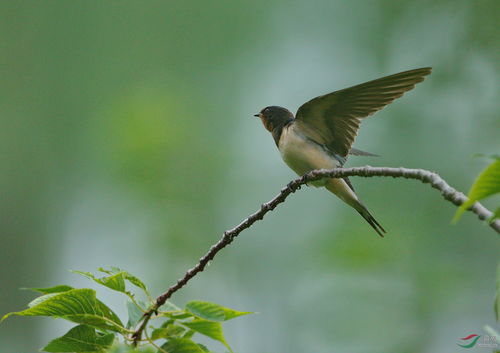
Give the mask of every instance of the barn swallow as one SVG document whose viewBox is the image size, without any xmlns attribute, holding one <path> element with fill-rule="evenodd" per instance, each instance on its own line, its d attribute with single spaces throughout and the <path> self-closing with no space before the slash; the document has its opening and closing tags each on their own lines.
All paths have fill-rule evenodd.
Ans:
<svg viewBox="0 0 500 353">
<path fill-rule="evenodd" d="M 427 67 L 407 71 L 384 77 L 317 97 L 300 106 L 295 116 L 285 108 L 277 106 L 269 106 L 263 109 L 255 116 L 260 118 L 265 128 L 270 131 L 285 163 L 300 176 L 312 170 L 341 168 L 347 160 L 348 155 L 374 155 L 351 147 L 353 143 L 362 119 L 368 117 L 386 106 L 424 80 L 425 76 L 431 74 L 431 68 Z M 386 231 L 376 220 L 357 196 L 351 183 L 348 178 L 326 178 L 321 180 L 309 183 L 317 187 L 324 187 L 357 211 L 382 238 Z"/>
</svg>

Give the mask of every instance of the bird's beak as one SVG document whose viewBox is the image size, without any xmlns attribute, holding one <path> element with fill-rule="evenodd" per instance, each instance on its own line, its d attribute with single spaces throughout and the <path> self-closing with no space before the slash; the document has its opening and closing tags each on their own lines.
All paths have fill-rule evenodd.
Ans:
<svg viewBox="0 0 500 353">
<path fill-rule="evenodd" d="M 261 114 L 255 114 L 252 116 L 257 117 L 261 116 L 259 115 Z"/>
</svg>

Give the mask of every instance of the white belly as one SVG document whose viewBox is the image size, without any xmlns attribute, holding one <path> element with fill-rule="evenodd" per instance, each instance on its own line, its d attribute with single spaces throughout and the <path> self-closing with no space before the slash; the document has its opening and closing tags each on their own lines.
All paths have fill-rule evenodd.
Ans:
<svg viewBox="0 0 500 353">
<path fill-rule="evenodd" d="M 299 175 L 302 175 L 314 169 L 330 169 L 338 167 L 338 161 L 324 150 L 321 146 L 309 140 L 301 134 L 296 132 L 296 126 L 292 123 L 283 129 L 281 137 L 279 141 L 279 148 L 282 158 L 289 167 Z M 316 186 L 321 186 L 325 183 L 320 181 L 320 182 L 311 183 Z"/>
</svg>

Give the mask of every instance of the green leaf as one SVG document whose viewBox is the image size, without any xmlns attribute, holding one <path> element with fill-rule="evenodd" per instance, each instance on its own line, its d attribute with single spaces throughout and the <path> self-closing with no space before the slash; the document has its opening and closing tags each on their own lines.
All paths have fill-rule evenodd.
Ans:
<svg viewBox="0 0 500 353">
<path fill-rule="evenodd" d="M 122 273 L 112 274 L 112 275 L 99 278 L 95 277 L 92 273 L 88 272 L 74 270 L 73 273 L 79 274 L 92 280 L 99 284 L 107 287 L 113 290 L 124 293 L 126 290 L 124 277 Z"/>
<path fill-rule="evenodd" d="M 156 328 L 152 331 L 151 336 L 151 340 L 156 340 L 169 337 L 167 333 L 167 329 L 165 328 Z"/>
<path fill-rule="evenodd" d="M 126 333 L 121 322 L 114 312 L 96 298 L 96 294 L 94 290 L 88 289 L 73 289 L 59 293 L 51 293 L 37 298 L 29 304 L 29 308 L 19 312 L 14 312 L 6 314 L 2 319 L 2 321 L 12 315 L 27 316 L 45 316 L 61 318 L 78 323 L 92 326 L 100 329 Z"/>
<path fill-rule="evenodd" d="M 120 344 L 115 344 L 106 351 L 108 353 L 158 353 L 158 350 L 153 348 L 151 345 L 147 346 L 133 347 L 124 343 Z"/>
<path fill-rule="evenodd" d="M 220 342 L 227 348 L 231 351 L 231 349 L 227 343 L 224 337 L 221 323 L 217 322 L 200 319 L 197 319 L 190 322 L 183 322 L 182 324 L 187 327 L 194 331 L 204 335 Z"/>
<path fill-rule="evenodd" d="M 179 311 L 161 312 L 160 311 L 159 316 L 164 316 L 173 319 L 178 320 L 182 320 L 188 318 L 193 317 L 193 314 L 189 312 L 182 310 Z"/>
<path fill-rule="evenodd" d="M 497 218 L 500 218 L 500 207 L 498 207 L 494 212 L 494 213 L 491 219 L 489 220 L 490 222 Z"/>
<path fill-rule="evenodd" d="M 470 189 L 468 196 L 468 200 L 459 207 L 452 222 L 456 223 L 467 209 L 472 206 L 475 202 L 498 193 L 500 193 L 500 159 L 496 159 L 487 167 L 481 172 Z"/>
<path fill-rule="evenodd" d="M 176 325 L 172 323 L 170 323 L 164 327 L 154 329 L 151 335 L 151 340 L 155 340 L 163 338 L 180 338 L 180 336 L 184 333 L 186 329 L 180 326 Z"/>
<path fill-rule="evenodd" d="M 54 339 L 46 346 L 41 350 L 48 352 L 96 352 L 103 353 L 111 346 L 114 340 L 115 336 L 113 333 L 105 334 L 96 333 L 94 328 L 84 325 L 79 325 L 68 331 L 64 336 Z"/>
<path fill-rule="evenodd" d="M 182 338 L 189 339 L 196 333 L 194 330 L 188 330 L 182 337 Z"/>
<path fill-rule="evenodd" d="M 167 311 L 182 311 L 182 309 L 177 306 L 173 303 L 169 301 L 167 301 L 161 306 L 162 310 Z"/>
<path fill-rule="evenodd" d="M 199 301 L 192 301 L 186 304 L 186 310 L 187 310 L 196 316 L 200 318 L 212 321 L 224 321 L 229 320 L 234 318 L 253 313 L 251 312 L 244 312 L 238 311 L 224 307 L 214 303 Z"/>
<path fill-rule="evenodd" d="M 43 294 L 58 293 L 68 291 L 72 289 L 73 289 L 73 287 L 65 285 L 57 285 L 59 286 L 55 286 L 46 288 L 23 288 L 25 289 L 35 291 Z"/>
<path fill-rule="evenodd" d="M 205 346 L 203 344 L 197 343 L 200 348 L 206 353 L 217 353 L 215 352 L 210 350 Z"/>
<path fill-rule="evenodd" d="M 141 289 L 145 292 L 147 296 L 150 296 L 146 286 L 140 279 L 126 271 L 117 267 L 111 267 L 111 270 L 107 270 L 103 268 L 99 268 L 98 270 L 104 273 L 111 274 L 116 274 L 120 273 L 123 274 L 124 279 L 128 281 L 135 286 Z"/>
<path fill-rule="evenodd" d="M 148 297 L 150 296 L 149 292 L 143 282 L 136 277 L 127 272 L 116 267 L 111 267 L 111 270 L 107 270 L 103 268 L 99 268 L 98 270 L 108 275 L 109 276 L 97 277 L 93 274 L 89 272 L 82 271 L 78 271 L 74 270 L 73 273 L 79 274 L 113 290 L 126 294 L 130 297 L 134 296 L 132 292 L 127 291 L 125 281 L 127 281 L 134 285 L 143 290 Z"/>
<path fill-rule="evenodd" d="M 163 316 L 171 318 L 176 320 L 180 320 L 188 318 L 193 316 L 193 314 L 187 311 L 183 310 L 171 302 L 167 301 L 163 306 L 162 304 L 162 311 L 159 311 L 159 316 Z"/>
<path fill-rule="evenodd" d="M 127 326 L 125 327 L 130 328 L 135 327 L 140 320 L 143 316 L 143 313 L 139 307 L 134 303 L 130 301 L 127 301 L 126 303 L 128 314 L 128 319 Z"/>
<path fill-rule="evenodd" d="M 28 302 L 28 307 L 31 308 L 36 306 L 53 297 L 59 294 L 57 293 L 50 293 L 36 298 L 29 303 Z"/>
<path fill-rule="evenodd" d="M 205 346 L 199 343 L 198 342 L 198 346 L 205 352 L 206 352 L 210 353 L 210 350 Z"/>
<path fill-rule="evenodd" d="M 105 317 L 109 319 L 113 322 L 119 325 L 121 329 L 123 329 L 123 325 L 119 317 L 106 305 L 98 299 L 96 297 L 96 303 L 98 310 L 98 312 L 102 314 Z"/>
<path fill-rule="evenodd" d="M 167 341 L 161 348 L 165 350 L 166 352 L 171 353 L 206 353 L 198 344 L 189 339 L 183 338 L 172 338 Z"/>
</svg>

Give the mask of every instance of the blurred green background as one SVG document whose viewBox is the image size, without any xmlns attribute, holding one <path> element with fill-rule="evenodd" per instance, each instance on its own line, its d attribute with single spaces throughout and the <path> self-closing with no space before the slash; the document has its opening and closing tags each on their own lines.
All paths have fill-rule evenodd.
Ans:
<svg viewBox="0 0 500 353">
<path fill-rule="evenodd" d="M 67 284 L 86 287 L 92 284 L 69 273 L 69 269 L 92 271 L 101 266 L 118 265 L 143 278 L 157 295 L 175 281 L 227 230 L 259 207 L 295 176 L 281 160 L 270 135 L 252 115 L 266 105 L 281 105 L 294 110 L 314 96 L 386 75 L 423 66 L 433 66 L 433 74 L 409 94 L 364 123 L 354 146 L 382 155 L 379 159 L 352 157 L 347 165 L 403 166 L 436 170 L 453 186 L 465 192 L 488 160 L 471 157 L 476 153 L 499 153 L 499 1 L 408 1 L 386 0 L 358 1 L 2 1 L 0 5 L 0 103 L 0 264 L 1 272 L 0 313 L 22 309 L 34 295 L 18 288 Z M 219 255 L 208 269 L 172 298 L 179 305 L 194 299 L 213 301 L 236 309 L 260 312 L 227 324 L 227 339 L 237 352 L 455 352 L 457 339 L 471 333 L 483 334 L 482 325 L 494 325 L 493 300 L 500 241 L 495 233 L 468 213 L 455 227 L 449 224 L 456 208 L 427 186 L 406 180 L 352 178 L 360 196 L 389 233 L 381 240 L 358 214 L 325 191 L 306 187 L 245 233 Z M 0 325 L 1 352 L 34 352 L 52 338 L 63 334 L 69 326 L 49 319 L 13 317 Z M 100 296 L 122 315 L 124 298 L 100 290 Z"/>
</svg>

